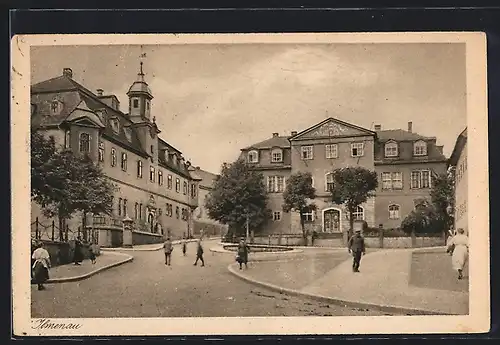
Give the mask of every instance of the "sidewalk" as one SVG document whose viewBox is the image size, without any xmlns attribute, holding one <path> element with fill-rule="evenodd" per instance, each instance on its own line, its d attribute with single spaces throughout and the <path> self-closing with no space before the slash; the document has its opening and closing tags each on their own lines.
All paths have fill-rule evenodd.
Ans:
<svg viewBox="0 0 500 345">
<path fill-rule="evenodd" d="M 237 271 L 231 264 L 230 269 L 233 274 L 239 275 L 244 279 L 275 289 L 279 286 L 284 293 L 300 294 L 322 300 L 349 305 L 354 305 L 368 308 L 373 307 L 390 312 L 397 312 L 405 314 L 468 314 L 468 292 L 443 290 L 418 287 L 410 284 L 410 278 L 413 249 L 396 249 L 394 250 L 382 250 L 369 253 L 361 259 L 361 273 L 352 273 L 352 262 L 350 258 L 324 274 L 321 278 L 314 280 L 306 285 L 282 286 L 279 281 L 272 281 L 276 275 L 276 266 L 256 264 L 249 270 Z M 289 278 L 287 282 L 300 281 L 299 279 Z M 446 254 L 443 253 L 443 260 L 447 260 Z M 289 274 L 301 270 L 292 270 Z M 263 270 L 267 272 L 257 272 Z M 264 281 L 258 279 L 267 279 Z"/>
<path fill-rule="evenodd" d="M 97 257 L 96 264 L 92 265 L 91 260 L 84 260 L 80 265 L 68 264 L 54 267 L 50 269 L 50 279 L 46 283 L 59 283 L 76 281 L 85 279 L 95 274 L 116 266 L 124 264 L 133 260 L 132 256 L 122 253 L 103 252 Z"/>
</svg>

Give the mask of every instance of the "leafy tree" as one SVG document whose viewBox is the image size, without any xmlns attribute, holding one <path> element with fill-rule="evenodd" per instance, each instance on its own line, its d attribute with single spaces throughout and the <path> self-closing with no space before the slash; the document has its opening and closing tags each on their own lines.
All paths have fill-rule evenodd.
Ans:
<svg viewBox="0 0 500 345">
<path fill-rule="evenodd" d="M 355 212 L 358 206 L 366 202 L 371 197 L 375 196 L 375 190 L 378 186 L 377 173 L 362 167 L 347 167 L 345 168 L 335 169 L 333 172 L 333 187 L 330 191 L 332 196 L 332 201 L 337 204 L 344 204 L 349 214 L 349 225 L 350 223 L 349 237 L 352 235 L 354 219 L 353 215 Z"/>
<path fill-rule="evenodd" d="M 315 193 L 315 189 L 312 185 L 312 175 L 308 172 L 297 172 L 289 177 L 287 180 L 286 187 L 283 196 L 284 201 L 283 206 L 283 212 L 298 212 L 300 216 L 300 222 L 305 245 L 307 245 L 307 232 L 305 228 L 305 214 L 317 209 L 315 204 L 310 201 L 316 197 Z"/>
<path fill-rule="evenodd" d="M 245 229 L 248 215 L 249 227 L 257 231 L 261 229 L 262 227 L 271 216 L 271 212 L 267 207 L 268 198 L 263 176 L 260 172 L 249 169 L 244 160 L 238 160 L 230 164 L 224 162 L 221 173 L 216 179 L 213 190 L 206 196 L 206 205 L 208 216 L 213 219 L 223 224 L 229 225 L 231 229 L 235 229 L 239 234 L 243 234 Z"/>
<path fill-rule="evenodd" d="M 454 208 L 454 169 L 452 168 L 443 174 L 437 174 L 433 176 L 433 182 L 430 194 L 432 203 L 436 213 L 437 219 L 441 223 L 443 232 L 446 236 L 447 231 L 453 223 L 453 212 L 449 213 L 450 207 L 452 212 Z"/>
<path fill-rule="evenodd" d="M 432 233 L 441 230 L 441 223 L 437 213 L 434 207 L 427 199 L 423 198 L 419 198 L 414 201 L 415 205 L 415 209 L 406 216 L 401 225 L 401 227 L 405 233 L 411 234 L 413 235 L 417 234 Z"/>
<path fill-rule="evenodd" d="M 41 205 L 44 215 L 48 217 L 58 216 L 60 233 L 65 227 L 66 222 L 76 211 L 101 213 L 110 211 L 112 207 L 112 201 L 115 187 L 106 177 L 98 166 L 87 156 L 82 157 L 76 155 L 70 150 L 57 150 L 52 138 L 46 139 L 39 133 L 34 132 L 32 136 L 31 149 L 31 194 L 34 201 Z"/>
</svg>

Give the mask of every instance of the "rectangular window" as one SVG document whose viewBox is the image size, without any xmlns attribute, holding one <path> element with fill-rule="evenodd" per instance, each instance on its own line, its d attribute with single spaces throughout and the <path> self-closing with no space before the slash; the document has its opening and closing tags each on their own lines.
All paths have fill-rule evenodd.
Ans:
<svg viewBox="0 0 500 345">
<path fill-rule="evenodd" d="M 143 206 L 141 202 L 139 205 L 139 219 L 142 220 L 142 214 Z"/>
<path fill-rule="evenodd" d="M 121 216 L 122 214 L 122 209 L 123 205 L 122 202 L 122 198 L 119 198 L 118 207 L 118 215 Z"/>
<path fill-rule="evenodd" d="M 326 158 L 329 159 L 339 158 L 338 157 L 338 145 L 336 144 L 329 144 L 325 145 Z"/>
<path fill-rule="evenodd" d="M 65 133 L 65 143 L 64 147 L 67 149 L 71 147 L 71 133 L 68 129 Z"/>
<path fill-rule="evenodd" d="M 125 218 L 128 214 L 127 209 L 127 199 L 124 199 L 123 202 L 123 215 Z"/>
<path fill-rule="evenodd" d="M 133 106 L 134 108 L 138 108 L 139 106 L 139 100 L 137 99 L 133 99 Z"/>
<path fill-rule="evenodd" d="M 273 220 L 276 221 L 280 221 L 281 219 L 281 212 L 279 211 L 275 211 L 273 214 Z"/>
<path fill-rule="evenodd" d="M 364 144 L 362 143 L 352 143 L 351 146 L 351 156 L 354 157 L 360 157 L 364 155 Z"/>
<path fill-rule="evenodd" d="M 180 211 L 179 206 L 176 206 L 176 218 L 179 219 L 180 217 Z"/>
<path fill-rule="evenodd" d="M 191 187 L 191 197 L 194 198 L 196 197 L 196 184 L 192 184 Z"/>
<path fill-rule="evenodd" d="M 158 173 L 158 182 L 160 186 L 163 185 L 164 181 L 163 180 L 163 172 L 159 170 Z"/>
<path fill-rule="evenodd" d="M 138 219 L 138 204 L 136 201 L 134 208 L 134 219 Z"/>
<path fill-rule="evenodd" d="M 430 170 L 416 170 L 411 172 L 411 188 L 414 189 L 420 189 L 431 188 L 431 177 Z"/>
<path fill-rule="evenodd" d="M 188 190 L 188 186 L 187 182 L 184 181 L 183 184 L 183 194 L 186 195 L 187 195 Z"/>
<path fill-rule="evenodd" d="M 285 178 L 282 176 L 268 176 L 267 179 L 267 184 L 268 192 L 271 193 L 280 193 L 284 192 L 285 186 Z"/>
<path fill-rule="evenodd" d="M 382 175 L 382 189 L 387 190 L 393 189 L 392 188 L 392 182 L 391 173 L 389 172 L 383 172 Z"/>
<path fill-rule="evenodd" d="M 176 192 L 179 193 L 180 193 L 180 187 L 181 189 L 180 184 L 180 179 L 178 178 L 176 178 Z"/>
<path fill-rule="evenodd" d="M 172 175 L 169 174 L 167 178 L 167 185 L 168 189 L 172 189 Z"/>
<path fill-rule="evenodd" d="M 387 190 L 398 190 L 403 188 L 402 179 L 402 173 L 400 172 L 383 172 L 382 175 L 382 189 Z"/>
<path fill-rule="evenodd" d="M 122 153 L 121 158 L 121 169 L 124 171 L 128 170 L 127 169 L 127 155 L 126 153 Z"/>
<path fill-rule="evenodd" d="M 155 169 L 154 167 L 150 167 L 150 180 L 151 182 L 155 182 Z"/>
<path fill-rule="evenodd" d="M 282 152 L 281 150 L 276 150 L 272 152 L 272 162 L 281 162 L 283 161 L 283 157 Z"/>
<path fill-rule="evenodd" d="M 284 192 L 285 186 L 284 181 L 284 177 L 282 176 L 276 176 L 277 190 L 278 193 L 280 193 Z"/>
<path fill-rule="evenodd" d="M 313 146 L 302 146 L 301 149 L 301 156 L 302 160 L 312 160 L 313 158 Z"/>
<path fill-rule="evenodd" d="M 104 144 L 103 142 L 99 142 L 98 156 L 99 162 L 104 162 Z"/>
<path fill-rule="evenodd" d="M 112 167 L 116 166 L 117 162 L 116 152 L 115 148 L 111 148 L 111 165 Z"/>
<path fill-rule="evenodd" d="M 393 189 L 403 189 L 402 173 L 400 172 L 393 172 L 392 175 L 392 185 Z"/>
<path fill-rule="evenodd" d="M 137 176 L 138 178 L 142 178 L 143 174 L 143 165 L 142 161 L 138 160 L 137 163 Z"/>
<path fill-rule="evenodd" d="M 314 213 L 312 212 L 308 212 L 310 213 L 305 213 L 303 214 L 303 218 L 305 222 L 313 222 L 314 220 Z"/>
</svg>

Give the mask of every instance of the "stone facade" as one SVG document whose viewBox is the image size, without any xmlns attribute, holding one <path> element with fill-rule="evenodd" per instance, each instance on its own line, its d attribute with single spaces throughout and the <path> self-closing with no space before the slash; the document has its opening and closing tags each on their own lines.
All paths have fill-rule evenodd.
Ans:
<svg viewBox="0 0 500 345">
<path fill-rule="evenodd" d="M 185 161 L 180 151 L 159 137 L 160 130 L 156 124 L 152 103 L 153 96 L 145 80 L 141 65 L 140 72 L 127 93 L 129 100 L 128 113 L 122 113 L 117 97 L 113 95 L 103 95 L 103 89 L 94 93 L 75 81 L 70 69 L 64 68 L 63 75 L 31 86 L 32 122 L 32 130 L 37 130 L 47 136 L 53 136 L 58 146 L 71 150 L 77 154 L 87 154 L 102 167 L 104 173 L 118 188 L 114 198 L 113 216 L 94 215 L 87 220 L 88 229 L 80 229 L 89 240 L 98 241 L 101 246 L 110 246 L 112 242 L 116 242 L 114 233 L 121 231 L 121 220 L 127 216 L 133 220 L 134 237 L 144 243 L 162 241 L 165 236 L 180 238 L 184 234 L 189 234 L 193 227 L 192 211 L 198 206 L 199 179 L 192 176 L 189 171 L 190 163 Z M 78 227 L 82 225 L 81 215 L 76 215 L 67 223 L 74 238 Z M 31 218 L 43 220 L 39 205 L 33 204 Z M 93 234 L 86 236 L 89 229 L 96 230 Z"/>
<path fill-rule="evenodd" d="M 458 137 L 452 154 L 450 158 L 450 165 L 455 168 L 455 209 L 454 220 L 455 222 L 454 229 L 463 228 L 466 234 L 468 234 L 468 180 L 467 157 L 467 129 L 465 129 Z"/>
<path fill-rule="evenodd" d="M 242 149 L 240 158 L 245 159 L 251 168 L 262 172 L 269 194 L 269 206 L 273 212 L 280 212 L 281 216 L 272 220 L 266 229 L 266 233 L 281 234 L 301 233 L 300 218 L 297 213 L 282 213 L 283 193 L 287 178 L 297 172 L 311 172 L 317 197 L 314 201 L 318 209 L 307 217 L 306 228 L 310 231 L 315 230 L 319 232 L 335 233 L 346 232 L 349 228 L 349 216 L 344 206 L 333 204 L 327 188 L 329 173 L 335 169 L 352 166 L 360 166 L 377 173 L 379 184 L 376 195 L 358 208 L 354 218 L 365 220 L 370 227 L 398 228 L 405 216 L 414 209 L 414 199 L 422 197 L 428 198 L 432 182 L 432 174 L 446 172 L 446 159 L 442 152 L 442 146 L 436 146 L 436 138 L 422 136 L 412 132 L 412 123 L 408 123 L 408 130 L 382 130 L 378 124 L 373 131 L 332 118 L 329 118 L 299 133 L 293 132 L 288 136 L 281 136 L 274 132 L 271 138 Z"/>
</svg>

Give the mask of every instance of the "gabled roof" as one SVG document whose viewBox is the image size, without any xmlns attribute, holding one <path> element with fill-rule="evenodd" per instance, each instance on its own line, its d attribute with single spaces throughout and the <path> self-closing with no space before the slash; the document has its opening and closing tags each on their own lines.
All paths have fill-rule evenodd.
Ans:
<svg viewBox="0 0 500 345">
<path fill-rule="evenodd" d="M 294 135 L 289 138 L 290 141 L 296 140 L 300 140 L 308 137 L 312 138 L 317 137 L 317 138 L 332 137 L 359 136 L 363 135 L 368 136 L 375 136 L 375 132 L 372 131 L 365 128 L 348 123 L 331 117 L 321 121 L 321 122 L 298 133 Z"/>
<path fill-rule="evenodd" d="M 217 177 L 217 175 L 201 169 L 198 167 L 192 167 L 192 165 L 189 169 L 191 175 L 197 176 L 201 181 L 200 182 L 200 186 L 206 187 L 209 188 L 213 188 L 213 186 Z"/>
<path fill-rule="evenodd" d="M 63 91 L 67 91 L 76 90 L 82 86 L 76 82 L 72 79 L 64 75 L 57 77 L 34 84 L 31 87 L 31 93 L 37 93 Z"/>
<path fill-rule="evenodd" d="M 421 139 L 423 140 L 436 139 L 435 137 L 427 137 L 419 135 L 419 134 L 399 129 L 393 129 L 391 130 L 386 130 L 376 131 L 377 136 L 378 140 L 382 142 L 391 140 L 400 141 L 413 141 Z"/>
<path fill-rule="evenodd" d="M 105 125 L 96 113 L 95 113 L 86 105 L 85 101 L 82 100 L 78 106 L 71 112 L 65 120 L 69 122 L 77 121 L 83 119 L 87 119 L 96 126 L 101 128 L 105 128 Z"/>
<path fill-rule="evenodd" d="M 290 143 L 288 139 L 290 137 L 286 136 L 277 136 L 265 140 L 247 147 L 240 150 L 261 149 L 269 149 L 275 147 L 285 148 L 289 148 L 290 147 Z"/>
<path fill-rule="evenodd" d="M 467 141 L 467 128 L 465 128 L 459 135 L 457 138 L 454 148 L 451 155 L 449 159 L 449 165 L 456 166 L 456 165 L 464 147 Z"/>
</svg>

